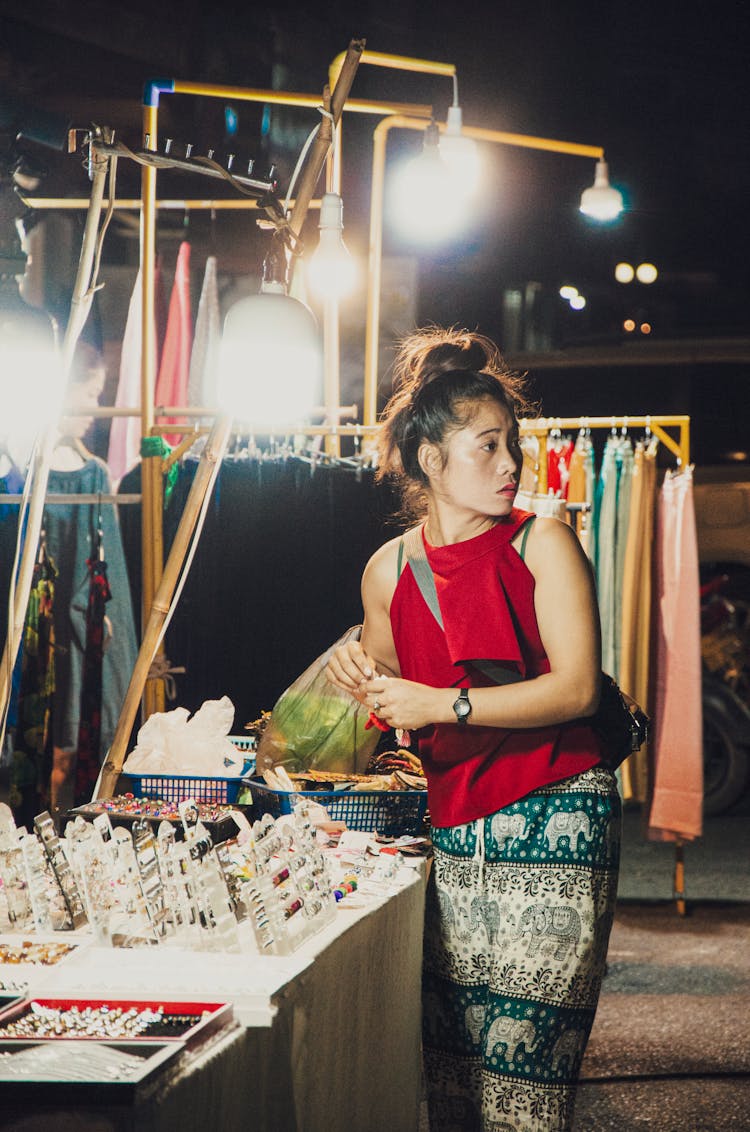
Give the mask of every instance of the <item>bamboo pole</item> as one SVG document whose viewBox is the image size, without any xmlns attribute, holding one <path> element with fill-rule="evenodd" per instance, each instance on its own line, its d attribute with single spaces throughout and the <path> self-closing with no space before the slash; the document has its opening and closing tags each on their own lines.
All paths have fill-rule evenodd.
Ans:
<svg viewBox="0 0 750 1132">
<path fill-rule="evenodd" d="M 328 121 L 329 128 L 325 133 L 321 127 L 312 145 L 301 178 L 290 220 L 290 226 L 295 235 L 299 236 L 317 183 L 331 145 L 331 122 Z M 364 41 L 352 40 L 349 46 L 331 97 L 330 111 L 334 129 L 340 120 L 364 47 Z"/>
<path fill-rule="evenodd" d="M 104 763 L 96 795 L 97 799 L 111 797 L 123 764 L 129 739 L 152 664 L 157 654 L 161 633 L 183 566 L 184 561 L 205 499 L 226 449 L 231 430 L 231 417 L 221 417 L 216 421 L 207 440 L 157 589 L 152 601 L 147 622 L 110 749 Z"/>
<path fill-rule="evenodd" d="M 351 41 L 332 92 L 327 83 L 323 93 L 324 113 L 323 120 L 311 147 L 302 175 L 289 222 L 289 226 L 295 238 L 299 238 L 318 181 L 331 148 L 334 134 L 342 115 L 364 47 L 364 41 Z M 338 300 L 327 297 L 324 306 L 324 398 L 327 410 L 327 419 L 331 424 L 335 420 L 340 397 Z M 331 434 L 325 441 L 327 453 L 336 456 L 340 453 L 338 438 Z"/>
<path fill-rule="evenodd" d="M 156 259 L 155 221 L 156 209 L 156 167 L 147 165 L 142 167 L 141 182 L 143 207 L 141 214 L 141 277 L 142 299 L 141 322 L 141 440 L 150 435 L 154 419 L 153 409 L 155 382 L 154 274 Z M 161 480 L 161 455 L 141 454 L 141 486 L 143 498 L 141 517 L 142 557 L 142 588 L 141 629 L 143 633 L 163 571 L 163 488 Z M 147 104 L 143 108 L 143 148 L 156 151 L 157 147 L 157 107 Z M 144 712 L 145 717 L 164 708 L 165 698 L 163 683 L 155 682 L 145 687 Z"/>
</svg>

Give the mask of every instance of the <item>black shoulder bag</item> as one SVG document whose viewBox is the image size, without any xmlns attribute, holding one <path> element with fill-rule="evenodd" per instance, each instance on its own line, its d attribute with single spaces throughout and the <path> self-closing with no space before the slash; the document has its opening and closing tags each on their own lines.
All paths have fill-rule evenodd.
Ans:
<svg viewBox="0 0 750 1132">
<path fill-rule="evenodd" d="M 602 760 L 608 768 L 614 770 L 628 757 L 639 750 L 648 737 L 651 720 L 635 701 L 624 693 L 608 673 L 601 672 L 600 699 L 596 714 L 582 720 L 594 729 L 602 743 Z M 441 629 L 444 627 L 433 574 L 425 552 L 420 526 L 406 532 L 401 539 L 407 558 L 419 590 Z M 497 684 L 519 682 L 522 678 L 519 674 L 485 660 L 472 660 L 474 665 Z M 531 519 L 524 532 L 520 555 L 522 559 Z"/>
</svg>

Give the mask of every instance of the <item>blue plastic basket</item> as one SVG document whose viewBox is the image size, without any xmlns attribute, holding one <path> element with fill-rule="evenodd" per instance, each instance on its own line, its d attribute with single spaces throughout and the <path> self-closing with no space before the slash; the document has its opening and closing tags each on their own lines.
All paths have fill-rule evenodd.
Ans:
<svg viewBox="0 0 750 1132">
<path fill-rule="evenodd" d="M 138 798 L 156 798 L 165 802 L 178 803 L 186 799 L 192 799 L 197 802 L 210 803 L 232 803 L 236 801 L 243 780 L 239 777 L 229 778 L 148 774 L 138 775 L 124 773 L 122 778 L 127 778 L 131 785 L 131 792 Z"/>
<path fill-rule="evenodd" d="M 174 804 L 191 798 L 197 802 L 208 803 L 235 803 L 243 783 L 243 778 L 255 770 L 255 740 L 249 737 L 229 735 L 229 739 L 236 748 L 245 753 L 245 761 L 238 775 L 231 777 L 214 777 L 150 774 L 131 774 L 124 771 L 122 777 L 130 780 L 132 793 L 140 798 L 157 798 Z"/>
<path fill-rule="evenodd" d="M 344 821 L 349 829 L 361 831 L 373 831 L 386 837 L 415 836 L 422 832 L 427 806 L 427 792 L 414 790 L 394 791 L 364 791 L 360 790 L 287 792 L 273 790 L 259 779 L 252 778 L 245 781 L 251 794 L 254 820 L 269 812 L 274 818 L 291 812 L 294 799 L 300 797 L 316 802 L 325 807 L 333 821 Z"/>
</svg>

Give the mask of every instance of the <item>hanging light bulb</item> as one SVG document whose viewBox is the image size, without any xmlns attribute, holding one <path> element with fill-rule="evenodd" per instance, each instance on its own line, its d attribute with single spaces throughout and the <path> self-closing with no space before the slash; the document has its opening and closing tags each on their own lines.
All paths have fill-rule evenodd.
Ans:
<svg viewBox="0 0 750 1132">
<path fill-rule="evenodd" d="M 603 160 L 597 160 L 594 184 L 582 193 L 580 205 L 580 211 L 596 220 L 603 221 L 615 219 L 623 209 L 623 201 L 622 194 L 610 185 L 609 179 L 608 164 Z"/>
<path fill-rule="evenodd" d="M 431 122 L 424 131 L 423 149 L 420 155 L 403 165 L 393 179 L 392 217 L 394 224 L 408 237 L 424 242 L 431 240 L 438 241 L 449 238 L 458 231 L 468 212 L 467 195 L 440 154 L 440 135 L 436 123 Z"/>
<path fill-rule="evenodd" d="M 59 419 L 65 388 L 62 361 L 56 338 L 56 328 L 51 318 L 44 312 L 28 305 L 20 298 L 14 285 L 14 292 L 0 293 L 0 372 L 4 379 L 3 410 L 0 429 L 3 444 L 19 467 L 24 467 L 30 456 L 35 439 Z"/>
<path fill-rule="evenodd" d="M 284 250 L 274 246 L 264 260 L 263 279 L 260 292 L 240 299 L 227 311 L 219 354 L 218 381 L 218 398 L 221 409 L 238 421 L 259 431 L 300 423 L 310 416 L 313 406 L 320 403 L 322 392 L 322 346 L 315 316 L 304 303 L 286 294 L 286 260 Z"/>
<path fill-rule="evenodd" d="M 445 129 L 440 135 L 439 146 L 439 154 L 463 191 L 472 194 L 478 186 L 481 170 L 481 163 L 478 148 L 474 140 L 465 136 L 462 131 L 462 108 L 455 103 L 448 110 Z"/>
<path fill-rule="evenodd" d="M 322 196 L 319 225 L 320 231 L 319 244 L 308 265 L 307 277 L 312 286 L 322 297 L 333 298 L 341 298 L 353 290 L 356 280 L 356 266 L 343 241 L 343 203 L 338 193 L 327 192 Z"/>
</svg>

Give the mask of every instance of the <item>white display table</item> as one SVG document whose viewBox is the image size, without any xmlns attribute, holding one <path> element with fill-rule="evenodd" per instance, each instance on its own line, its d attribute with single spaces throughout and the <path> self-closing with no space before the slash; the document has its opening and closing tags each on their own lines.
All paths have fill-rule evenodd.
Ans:
<svg viewBox="0 0 750 1132">
<path fill-rule="evenodd" d="M 0 1129 L 10 1132 L 223 1132 L 416 1132 L 421 1086 L 420 1043 L 420 983 L 425 870 L 403 868 L 401 884 L 362 907 L 340 905 L 334 921 L 289 957 L 185 951 L 171 946 L 128 951 L 93 947 L 82 941 L 77 950 L 54 967 L 35 969 L 27 990 L 33 995 L 217 1001 L 233 1002 L 235 1024 L 168 1065 L 152 1083 L 139 1087 L 131 1103 L 115 1106 L 103 1095 L 64 1110 L 35 1105 L 23 1111 L 9 1109 L 7 1093 L 0 1105 Z M 12 973 L 0 965 L 0 977 Z"/>
</svg>

